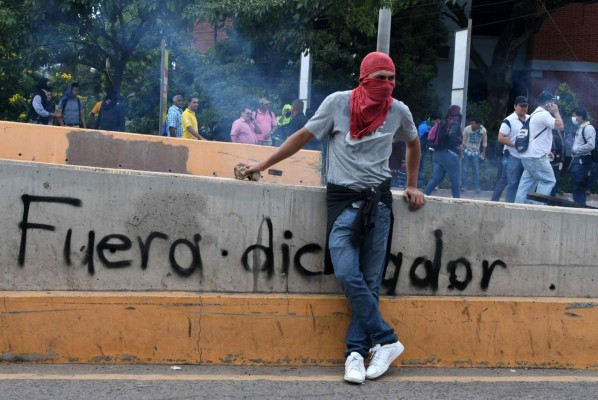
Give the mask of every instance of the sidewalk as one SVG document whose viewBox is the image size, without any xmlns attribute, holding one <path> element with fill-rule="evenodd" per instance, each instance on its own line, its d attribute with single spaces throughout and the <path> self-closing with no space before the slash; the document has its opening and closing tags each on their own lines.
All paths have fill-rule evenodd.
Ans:
<svg viewBox="0 0 598 400">
<path fill-rule="evenodd" d="M 490 201 L 492 195 L 492 191 L 482 191 L 479 193 L 477 193 L 473 190 L 469 190 L 465 191 L 461 191 L 461 199 L 470 199 L 479 200 Z M 433 192 L 431 196 L 444 197 L 451 198 L 451 189 L 438 189 Z M 592 194 L 587 196 L 586 203 L 589 206 L 598 207 L 598 194 Z M 566 193 L 562 195 L 557 195 L 556 197 L 568 200 L 573 201 L 571 193 Z M 504 201 L 504 191 L 502 196 L 500 201 Z"/>
</svg>

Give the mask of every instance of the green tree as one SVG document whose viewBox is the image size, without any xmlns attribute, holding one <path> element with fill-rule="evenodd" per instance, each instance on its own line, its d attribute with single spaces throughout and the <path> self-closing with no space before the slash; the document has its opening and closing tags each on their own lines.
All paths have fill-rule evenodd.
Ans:
<svg viewBox="0 0 598 400">
<path fill-rule="evenodd" d="M 0 44 L 0 118 L 8 120 L 25 120 L 28 104 L 28 98 L 34 82 L 32 78 L 25 73 L 28 67 L 28 61 L 22 51 L 28 42 L 29 10 L 20 1 L 6 0 L 0 0 L 0 36 L 2 40 Z"/>
<path fill-rule="evenodd" d="M 332 91 L 352 89 L 357 83 L 357 72 L 362 58 L 376 47 L 376 29 L 379 7 L 389 4 L 393 11 L 391 54 L 398 66 L 397 95 L 421 115 L 437 109 L 438 101 L 430 86 L 430 82 L 436 75 L 435 63 L 438 49 L 445 41 L 446 31 L 439 18 L 441 1 L 430 3 L 419 1 L 346 1 L 340 5 L 337 1 L 303 0 L 292 2 L 274 0 L 239 2 L 231 0 L 207 0 L 190 6 L 190 17 L 209 21 L 215 34 L 225 26 L 227 20 L 232 21 L 229 40 L 219 43 L 214 50 L 212 67 L 229 72 L 240 70 L 246 79 L 237 81 L 233 78 L 231 84 L 216 93 L 258 93 L 261 86 L 264 95 L 275 98 L 277 108 L 297 96 L 298 68 L 299 55 L 308 48 L 313 58 L 312 103 L 317 104 Z M 196 82 L 214 82 L 212 73 L 202 69 Z M 226 101 L 232 102 L 245 96 L 237 96 Z M 234 107 L 235 118 L 239 107 Z"/>
<path fill-rule="evenodd" d="M 569 0 L 547 0 L 540 2 L 525 0 L 513 0 L 509 19 L 501 22 L 497 42 L 489 62 L 486 62 L 476 47 L 472 45 L 470 51 L 470 59 L 484 78 L 487 88 L 487 99 L 490 103 L 492 112 L 490 118 L 498 120 L 503 120 L 505 110 L 510 109 L 508 104 L 510 92 L 513 85 L 513 66 L 520 50 L 524 48 L 539 30 L 546 19 L 556 10 L 573 2 Z M 466 2 L 450 3 L 446 5 L 445 14 L 462 28 L 467 27 L 469 17 L 466 11 Z"/>
<path fill-rule="evenodd" d="M 182 1 L 172 0 L 164 1 L 136 0 L 132 1 L 112 0 L 99 2 L 91 0 L 25 0 L 24 4 L 34 10 L 31 31 L 40 48 L 46 50 L 43 54 L 43 63 L 53 63 L 82 64 L 101 72 L 106 75 L 107 80 L 116 90 L 120 91 L 128 62 L 143 59 L 146 53 L 160 47 L 160 42 L 167 30 L 179 28 L 180 14 L 187 3 Z"/>
</svg>

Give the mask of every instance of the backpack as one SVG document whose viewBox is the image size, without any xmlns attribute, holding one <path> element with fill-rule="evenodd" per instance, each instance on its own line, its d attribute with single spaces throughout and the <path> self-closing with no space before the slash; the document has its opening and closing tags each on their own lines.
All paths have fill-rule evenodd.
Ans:
<svg viewBox="0 0 598 400">
<path fill-rule="evenodd" d="M 61 99 L 58 106 L 59 109 L 64 110 L 64 106 L 65 107 L 68 100 L 69 99 Z M 78 109 L 78 115 L 80 115 L 82 106 L 81 100 L 79 98 L 75 98 L 77 99 Z"/>
<path fill-rule="evenodd" d="M 596 146 L 596 142 L 594 148 L 591 152 L 592 161 L 596 163 L 598 163 L 598 146 Z M 584 134 L 585 127 L 583 127 L 582 130 L 582 137 L 585 143 L 587 143 L 587 141 Z"/>
<path fill-rule="evenodd" d="M 162 129 L 160 133 L 161 136 L 169 137 L 170 135 L 168 124 L 168 122 L 166 118 L 165 121 L 163 125 Z"/>
<path fill-rule="evenodd" d="M 521 153 L 525 152 L 528 148 L 530 140 L 529 139 L 529 126 L 532 115 L 523 123 L 522 127 L 515 140 L 515 147 L 518 152 Z M 534 137 L 533 140 L 537 139 L 547 128 L 546 127 Z"/>
<path fill-rule="evenodd" d="M 439 122 L 434 124 L 434 125 L 430 130 L 427 137 L 428 147 L 435 150 L 439 149 L 443 146 L 446 141 L 448 137 L 448 130 L 447 121 L 444 119 Z"/>
</svg>

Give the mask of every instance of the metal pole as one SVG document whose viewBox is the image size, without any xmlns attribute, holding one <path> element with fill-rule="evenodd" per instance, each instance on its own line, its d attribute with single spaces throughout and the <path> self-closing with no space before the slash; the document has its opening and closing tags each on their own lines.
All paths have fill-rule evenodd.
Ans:
<svg viewBox="0 0 598 400">
<path fill-rule="evenodd" d="M 160 95 L 160 109 L 159 120 L 158 135 L 162 134 L 162 128 L 166 119 L 167 94 L 168 92 L 168 51 L 166 48 L 166 46 L 164 38 L 161 42 L 161 55 L 160 72 L 161 76 Z"/>
<path fill-rule="evenodd" d="M 301 54 L 300 69 L 299 94 L 299 99 L 304 102 L 304 109 L 310 108 L 311 98 L 311 92 L 312 70 L 312 63 L 311 54 L 309 53 L 309 49 Z"/>
<path fill-rule="evenodd" d="M 451 104 L 461 106 L 462 116 L 463 114 L 462 125 L 461 129 L 463 129 L 467 116 L 467 98 L 468 84 L 469 64 L 471 40 L 471 31 L 472 21 L 468 20 L 468 28 L 455 32 L 455 41 L 453 67 L 453 78 L 451 100 Z"/>
<path fill-rule="evenodd" d="M 392 14 L 390 8 L 384 8 L 379 10 L 378 36 L 377 39 L 377 51 L 389 55 L 390 45 L 391 21 Z"/>
</svg>

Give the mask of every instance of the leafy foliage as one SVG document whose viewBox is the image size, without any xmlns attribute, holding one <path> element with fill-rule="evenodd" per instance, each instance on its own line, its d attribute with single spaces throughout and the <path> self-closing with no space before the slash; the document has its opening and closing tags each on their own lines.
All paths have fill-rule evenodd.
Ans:
<svg viewBox="0 0 598 400">
<path fill-rule="evenodd" d="M 436 109 L 438 102 L 428 83 L 436 76 L 435 63 L 437 48 L 443 44 L 446 35 L 438 13 L 442 0 L 362 0 L 298 0 L 290 2 L 285 0 L 194 0 L 185 2 L 178 0 L 111 0 L 100 2 L 88 0 L 27 0 L 23 2 L 0 0 L 0 31 L 6 39 L 0 46 L 0 58 L 6 61 L 0 67 L 0 111 L 6 119 L 18 119 L 35 83 L 34 75 L 67 74 L 80 83 L 88 112 L 108 84 L 117 88 L 126 100 L 128 112 L 127 130 L 142 133 L 156 133 L 159 108 L 159 52 L 161 39 L 166 39 L 172 65 L 169 75 L 169 96 L 199 92 L 201 101 L 199 120 L 211 138 L 228 139 L 228 127 L 245 106 L 255 107 L 257 98 L 267 96 L 273 103 L 271 108 L 274 112 L 298 96 L 299 54 L 308 50 L 313 59 L 312 104 L 317 105 L 330 92 L 354 88 L 357 82 L 357 73 L 362 57 L 374 49 L 378 9 L 386 5 L 393 10 L 391 54 L 398 67 L 398 84 L 395 94 L 409 105 L 415 115 L 423 115 Z M 214 34 L 226 32 L 229 38 L 203 54 L 191 47 L 191 29 L 198 20 L 209 21 Z M 66 82 L 54 82 L 58 99 L 66 87 Z"/>
</svg>

